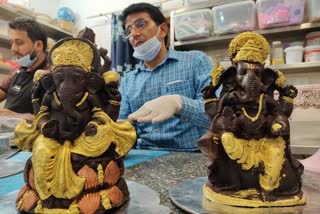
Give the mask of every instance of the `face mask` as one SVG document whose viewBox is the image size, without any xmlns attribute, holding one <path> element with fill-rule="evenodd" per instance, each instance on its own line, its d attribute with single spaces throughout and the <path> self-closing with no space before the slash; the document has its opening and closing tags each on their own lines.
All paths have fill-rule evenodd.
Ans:
<svg viewBox="0 0 320 214">
<path fill-rule="evenodd" d="M 157 55 L 159 52 L 161 47 L 161 43 L 158 39 L 157 36 L 158 35 L 159 31 L 158 32 L 156 35 L 141 45 L 135 48 L 134 49 L 133 57 L 146 61 L 150 61 L 154 59 Z"/>
<path fill-rule="evenodd" d="M 17 62 L 23 67 L 28 67 L 34 64 L 35 60 L 36 61 L 38 57 L 38 54 L 35 58 L 34 56 L 34 59 L 31 59 L 31 55 L 34 50 L 34 47 L 36 46 L 34 46 L 30 53 L 26 55 L 25 56 L 18 59 L 15 61 Z"/>
</svg>

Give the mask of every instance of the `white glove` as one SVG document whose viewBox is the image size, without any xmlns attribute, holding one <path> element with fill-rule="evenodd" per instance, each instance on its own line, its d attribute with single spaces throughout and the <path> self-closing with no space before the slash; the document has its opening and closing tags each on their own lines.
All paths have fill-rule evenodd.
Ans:
<svg viewBox="0 0 320 214">
<path fill-rule="evenodd" d="M 147 102 L 140 108 L 135 112 L 129 115 L 128 119 L 131 123 L 136 121 L 140 123 L 150 122 L 155 123 L 161 122 L 168 119 L 174 115 L 175 114 L 180 112 L 182 108 L 182 98 L 178 95 L 168 95 L 166 96 L 162 96 L 153 100 Z"/>
</svg>

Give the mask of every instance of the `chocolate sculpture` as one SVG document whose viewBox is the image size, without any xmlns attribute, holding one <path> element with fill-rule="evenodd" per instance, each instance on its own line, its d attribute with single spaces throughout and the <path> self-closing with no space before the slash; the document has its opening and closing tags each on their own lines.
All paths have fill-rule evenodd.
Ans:
<svg viewBox="0 0 320 214">
<path fill-rule="evenodd" d="M 77 36 L 79 38 L 86 39 L 90 40 L 93 44 L 96 44 L 95 37 L 96 39 L 96 36 L 94 32 L 91 28 L 86 27 L 80 31 Z M 111 63 L 112 65 L 111 59 L 107 56 L 108 52 L 108 50 L 102 47 L 99 48 L 99 53 L 104 62 L 104 63 L 102 66 L 102 71 L 109 71 L 111 68 Z"/>
<path fill-rule="evenodd" d="M 100 55 L 93 43 L 85 39 L 67 38 L 56 43 L 52 48 L 49 54 L 49 60 L 50 70 L 46 71 L 40 70 L 35 73 L 33 94 L 34 102 L 42 104 L 32 124 L 22 121 L 15 129 L 15 142 L 21 150 L 32 150 L 32 156 L 27 162 L 24 172 L 24 177 L 26 184 L 20 191 L 17 197 L 17 207 L 18 211 L 30 213 L 103 213 L 107 210 L 120 206 L 128 200 L 129 194 L 126 183 L 122 176 L 124 172 L 123 158 L 132 147 L 136 139 L 136 132 L 129 122 L 116 123 L 119 111 L 121 95 L 117 89 L 118 79 L 117 73 L 110 71 L 100 74 Z"/>
<path fill-rule="evenodd" d="M 264 68 L 265 61 L 269 53 L 269 45 L 265 38 L 254 32 L 244 32 L 235 37 L 229 45 L 229 54 L 232 64 L 229 68 L 218 67 L 211 72 L 212 82 L 202 90 L 205 101 L 205 108 L 208 115 L 212 120 L 211 126 L 208 132 L 197 142 L 201 151 L 206 157 L 208 161 L 208 181 L 204 188 L 204 195 L 209 200 L 228 205 L 254 207 L 269 206 L 287 206 L 304 204 L 306 200 L 301 190 L 302 183 L 301 178 L 303 171 L 303 165 L 292 157 L 290 149 L 290 131 L 288 118 L 291 114 L 293 109 L 293 100 L 297 94 L 297 89 L 291 85 L 286 85 L 284 76 L 280 71 Z M 215 92 L 221 85 L 222 89 L 220 99 L 216 97 Z M 274 95 L 277 90 L 280 95 L 277 100 Z"/>
</svg>

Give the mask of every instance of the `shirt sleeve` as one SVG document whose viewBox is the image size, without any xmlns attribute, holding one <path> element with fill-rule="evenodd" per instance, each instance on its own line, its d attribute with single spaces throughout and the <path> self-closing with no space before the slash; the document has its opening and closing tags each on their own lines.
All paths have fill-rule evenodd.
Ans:
<svg viewBox="0 0 320 214">
<path fill-rule="evenodd" d="M 119 119 L 127 119 L 130 113 L 131 113 L 129 104 L 128 95 L 126 84 L 126 78 L 124 77 L 122 77 L 120 81 L 120 86 L 121 100 L 121 104 L 120 108 Z"/>
<path fill-rule="evenodd" d="M 205 112 L 203 99 L 201 91 L 210 81 L 210 73 L 213 67 L 212 61 L 210 59 L 205 53 L 201 52 L 197 52 L 193 61 L 192 70 L 191 72 L 194 72 L 194 77 L 196 96 L 196 100 L 185 96 L 181 96 L 182 98 L 182 109 L 178 114 L 185 119 L 190 121 L 195 125 L 200 127 L 209 128 L 210 124 L 210 121 L 208 117 Z"/>
<path fill-rule="evenodd" d="M 13 76 L 15 75 L 18 69 L 13 69 L 9 74 L 2 82 L 0 86 L 0 89 L 4 91 L 6 93 L 8 92 Z"/>
</svg>

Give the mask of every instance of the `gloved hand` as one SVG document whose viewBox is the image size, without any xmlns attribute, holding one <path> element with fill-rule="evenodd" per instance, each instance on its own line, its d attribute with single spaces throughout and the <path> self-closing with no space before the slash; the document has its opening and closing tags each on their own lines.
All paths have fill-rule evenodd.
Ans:
<svg viewBox="0 0 320 214">
<path fill-rule="evenodd" d="M 174 115 L 175 114 L 180 112 L 182 108 L 182 98 L 178 95 L 166 95 L 147 102 L 140 108 L 135 112 L 131 114 L 128 116 L 128 120 L 132 123 L 136 121 L 140 123 L 150 122 L 155 123 L 161 122 L 168 119 Z"/>
</svg>

